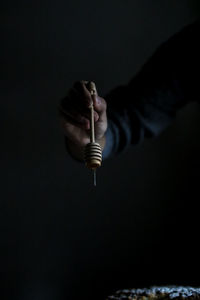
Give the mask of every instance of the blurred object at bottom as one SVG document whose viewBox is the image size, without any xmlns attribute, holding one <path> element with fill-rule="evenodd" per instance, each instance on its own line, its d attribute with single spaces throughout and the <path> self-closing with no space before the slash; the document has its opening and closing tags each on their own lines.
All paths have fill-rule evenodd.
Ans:
<svg viewBox="0 0 200 300">
<path fill-rule="evenodd" d="M 117 291 L 114 295 L 107 297 L 107 299 L 106 300 L 157 300 L 163 299 L 162 300 L 174 299 L 178 300 L 183 299 L 188 299 L 192 300 L 195 299 L 200 299 L 200 288 L 187 286 L 164 286 L 160 287 L 156 286 L 154 286 L 149 288 L 135 289 L 126 289 Z"/>
</svg>

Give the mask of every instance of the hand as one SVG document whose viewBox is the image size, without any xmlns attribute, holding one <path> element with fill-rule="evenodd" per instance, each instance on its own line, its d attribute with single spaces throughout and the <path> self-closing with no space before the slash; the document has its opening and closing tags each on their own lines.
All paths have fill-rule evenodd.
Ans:
<svg viewBox="0 0 200 300">
<path fill-rule="evenodd" d="M 77 81 L 69 91 L 67 96 L 61 100 L 59 107 L 60 117 L 60 123 L 66 137 L 67 137 L 67 141 L 68 147 L 72 155 L 78 158 L 78 159 L 82 158 L 82 150 L 84 146 L 90 142 L 90 111 L 89 106 L 93 100 L 94 107 L 95 135 L 96 140 L 103 148 L 105 143 L 105 133 L 107 129 L 106 101 L 101 97 L 97 94 L 92 97 L 88 89 L 89 87 L 89 82 L 85 81 Z"/>
</svg>

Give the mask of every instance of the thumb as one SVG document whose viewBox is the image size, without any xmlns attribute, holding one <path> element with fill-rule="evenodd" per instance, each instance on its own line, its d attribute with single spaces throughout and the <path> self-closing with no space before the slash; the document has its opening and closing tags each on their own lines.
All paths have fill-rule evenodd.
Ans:
<svg viewBox="0 0 200 300">
<path fill-rule="evenodd" d="M 94 109 L 99 115 L 101 118 L 101 114 L 102 115 L 106 113 L 107 105 L 105 100 L 103 100 L 105 99 L 97 95 L 94 95 L 93 98 Z"/>
<path fill-rule="evenodd" d="M 97 90 L 96 86 L 94 82 L 91 81 L 87 83 L 89 91 L 90 91 L 92 97 L 94 108 L 94 109 L 100 116 L 106 112 L 106 106 L 107 108 L 106 102 L 103 98 L 99 96 Z"/>
</svg>

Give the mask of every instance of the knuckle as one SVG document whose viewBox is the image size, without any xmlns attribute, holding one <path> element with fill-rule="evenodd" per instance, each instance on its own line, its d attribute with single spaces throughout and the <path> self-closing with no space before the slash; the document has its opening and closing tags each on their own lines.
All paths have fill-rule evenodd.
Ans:
<svg viewBox="0 0 200 300">
<path fill-rule="evenodd" d="M 82 86 L 88 83 L 88 81 L 84 80 L 80 80 L 80 83 Z"/>
</svg>

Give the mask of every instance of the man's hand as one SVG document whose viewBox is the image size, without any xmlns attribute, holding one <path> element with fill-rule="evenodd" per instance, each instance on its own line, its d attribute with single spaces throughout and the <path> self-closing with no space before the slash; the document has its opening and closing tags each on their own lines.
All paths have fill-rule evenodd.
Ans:
<svg viewBox="0 0 200 300">
<path fill-rule="evenodd" d="M 103 150 L 105 143 L 105 133 L 107 129 L 106 101 L 97 94 L 92 97 L 88 89 L 89 82 L 85 81 L 77 81 L 74 85 L 69 91 L 67 96 L 61 100 L 59 107 L 60 117 L 60 123 L 65 135 L 67 138 L 67 143 L 68 149 L 71 155 L 77 159 L 82 160 L 83 158 L 82 154 L 84 146 L 90 142 L 90 111 L 89 106 L 93 100 L 94 107 L 95 135 L 96 142 L 100 144 Z"/>
</svg>

